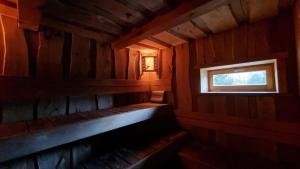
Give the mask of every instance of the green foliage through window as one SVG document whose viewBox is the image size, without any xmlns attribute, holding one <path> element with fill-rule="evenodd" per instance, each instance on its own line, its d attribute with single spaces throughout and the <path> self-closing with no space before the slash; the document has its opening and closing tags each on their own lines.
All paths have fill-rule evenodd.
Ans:
<svg viewBox="0 0 300 169">
<path fill-rule="evenodd" d="M 224 74 L 219 74 L 213 75 L 213 86 L 236 86 L 255 85 L 267 85 L 267 74 L 265 70 L 261 71 L 259 71 L 243 72 L 232 73 Z"/>
</svg>

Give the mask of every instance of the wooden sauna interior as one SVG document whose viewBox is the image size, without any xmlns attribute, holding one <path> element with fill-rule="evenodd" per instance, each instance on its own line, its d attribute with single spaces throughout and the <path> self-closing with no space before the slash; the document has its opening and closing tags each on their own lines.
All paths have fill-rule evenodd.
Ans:
<svg viewBox="0 0 300 169">
<path fill-rule="evenodd" d="M 300 169 L 300 82 L 300 0 L 0 0 L 0 169 L 209 169 Z M 241 80 L 248 74 L 262 73 L 260 82 L 248 84 Z M 237 79 L 228 84 L 226 79 L 217 80 L 224 76 Z"/>
</svg>

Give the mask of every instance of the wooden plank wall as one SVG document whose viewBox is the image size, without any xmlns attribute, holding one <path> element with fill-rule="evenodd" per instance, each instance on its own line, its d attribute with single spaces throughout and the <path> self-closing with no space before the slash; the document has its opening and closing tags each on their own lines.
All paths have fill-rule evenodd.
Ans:
<svg viewBox="0 0 300 169">
<path fill-rule="evenodd" d="M 297 92 L 297 70 L 294 39 L 294 35 L 293 16 L 291 12 L 286 12 L 276 17 L 251 24 L 245 24 L 235 29 L 229 31 L 211 35 L 206 38 L 193 41 L 188 44 L 176 46 L 176 75 L 177 91 L 176 96 L 177 106 L 177 117 L 183 127 L 187 128 L 200 142 L 211 144 L 216 144 L 223 147 L 256 154 L 273 160 L 292 161 L 300 160 L 299 158 L 300 142 L 294 140 L 299 140 L 300 126 L 300 117 L 299 98 Z M 200 83 L 199 68 L 237 63 L 275 58 L 278 60 L 280 94 L 199 94 Z M 185 79 L 189 76 L 189 80 Z"/>
<path fill-rule="evenodd" d="M 45 27 L 40 31 L 32 31 L 18 28 L 16 19 L 4 16 L 1 16 L 0 41 L 0 68 L 1 76 L 7 76 L 16 78 L 21 77 L 31 78 L 41 82 L 45 81 L 62 82 L 65 80 L 84 81 L 112 79 L 114 76 L 115 68 L 113 51 L 109 45 L 91 39 Z M 86 112 L 113 107 L 115 102 L 114 95 L 95 95 L 67 96 L 40 98 L 4 103 L 0 102 L 0 123 L 9 123 L 13 124 L 29 120 L 29 121 L 54 116 L 63 116 L 78 112 Z M 16 169 L 19 168 L 42 168 L 46 169 L 59 168 L 63 169 L 74 168 L 91 154 L 91 143 L 80 143 L 75 145 L 61 148 L 58 150 L 51 150 L 28 157 L 0 165 L 0 167 Z M 137 103 L 147 101 L 148 96 L 143 93 L 136 93 L 122 99 L 128 100 L 132 103 Z M 144 97 L 144 99 L 135 99 Z"/>
<path fill-rule="evenodd" d="M 115 78 L 118 79 L 136 80 L 147 81 L 150 83 L 149 91 L 156 90 L 162 90 L 166 91 L 166 100 L 169 104 L 173 104 L 173 96 L 171 90 L 171 83 L 173 68 L 172 62 L 173 52 L 172 48 L 161 49 L 157 52 L 151 53 L 145 53 L 141 51 L 129 48 L 125 48 L 121 49 L 114 49 L 115 56 L 114 60 L 115 64 Z M 115 95 L 115 102 L 117 106 L 121 106 L 131 104 L 137 101 L 144 101 L 142 102 L 148 101 L 150 93 L 146 93 L 138 95 L 130 93 L 131 94 L 119 94 Z M 142 72 L 141 67 L 141 57 L 147 55 L 152 56 L 157 55 L 160 68 L 158 72 Z"/>
</svg>

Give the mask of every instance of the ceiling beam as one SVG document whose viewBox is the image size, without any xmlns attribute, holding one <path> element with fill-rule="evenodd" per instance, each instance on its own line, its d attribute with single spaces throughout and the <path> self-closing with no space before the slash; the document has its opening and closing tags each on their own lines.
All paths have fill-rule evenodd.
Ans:
<svg viewBox="0 0 300 169">
<path fill-rule="evenodd" d="M 87 38 L 94 39 L 101 42 L 106 43 L 114 39 L 115 37 L 108 34 L 100 31 L 92 30 L 86 28 L 79 25 L 75 25 L 66 21 L 61 20 L 54 18 L 47 17 L 43 17 L 42 22 L 41 20 L 41 25 L 54 28 L 60 30 L 78 35 L 82 36 Z"/>
<path fill-rule="evenodd" d="M 148 45 L 141 43 L 136 43 L 136 45 L 150 49 L 156 50 L 160 50 L 158 48 Z"/>
<path fill-rule="evenodd" d="M 18 0 L 18 11 L 19 15 L 18 20 L 19 27 L 29 29 L 34 31 L 38 31 L 39 28 L 42 15 L 42 8 L 45 3 L 46 0 Z"/>
<path fill-rule="evenodd" d="M 151 41 L 166 47 L 169 48 L 173 46 L 169 44 L 160 40 L 153 37 L 148 37 L 147 39 Z"/>
<path fill-rule="evenodd" d="M 161 32 L 169 29 L 177 25 L 185 22 L 191 20 L 191 19 L 208 12 L 220 6 L 229 4 L 233 0 L 210 0 L 212 1 L 204 0 L 192 0 L 188 1 L 185 1 L 173 10 L 163 15 L 158 16 L 148 23 L 138 28 L 134 29 L 128 34 L 120 38 L 116 41 L 112 43 L 113 48 L 123 48 L 131 44 L 136 43 L 151 36 Z"/>
</svg>

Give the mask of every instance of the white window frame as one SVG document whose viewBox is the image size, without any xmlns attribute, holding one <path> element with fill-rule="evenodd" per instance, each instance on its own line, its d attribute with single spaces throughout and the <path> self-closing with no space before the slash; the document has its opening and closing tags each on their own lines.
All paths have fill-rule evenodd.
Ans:
<svg viewBox="0 0 300 169">
<path fill-rule="evenodd" d="M 258 61 L 243 63 L 218 66 L 203 68 L 200 69 L 200 81 L 201 87 L 200 92 L 203 93 L 279 93 L 278 80 L 277 59 L 270 59 L 268 60 Z M 253 66 L 263 65 L 265 64 L 273 64 L 274 66 L 274 73 L 275 87 L 275 91 L 209 91 L 209 81 L 208 72 L 214 70 L 218 70 L 234 68 L 238 68 L 242 67 Z"/>
</svg>

